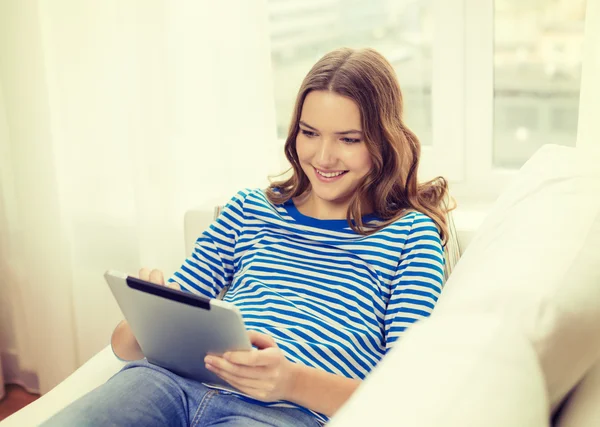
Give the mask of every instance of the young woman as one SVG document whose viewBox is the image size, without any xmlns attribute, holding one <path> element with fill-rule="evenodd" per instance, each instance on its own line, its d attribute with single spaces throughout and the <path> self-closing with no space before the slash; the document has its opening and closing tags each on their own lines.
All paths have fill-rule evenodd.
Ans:
<svg viewBox="0 0 600 427">
<path fill-rule="evenodd" d="M 165 285 L 212 298 L 228 287 L 224 299 L 239 306 L 255 349 L 248 352 L 233 352 L 199 361 L 243 393 L 234 393 L 187 379 L 141 360 L 133 361 L 106 383 L 53 417 L 46 425 L 254 425 L 311 426 L 323 424 L 336 412 L 410 325 L 431 313 L 442 289 L 444 260 L 442 246 L 448 233 L 442 202 L 448 191 L 444 178 L 419 185 L 417 181 L 420 147 L 418 139 L 402 122 L 402 95 L 392 66 L 375 50 L 338 49 L 318 60 L 300 87 L 284 151 L 294 170 L 290 179 L 272 184 L 267 190 L 243 190 L 233 197 L 214 224 L 197 240 L 193 253 Z M 113 347 L 118 356 L 130 360 L 144 358 L 127 323 L 122 321 L 113 334 Z M 161 271 L 142 269 L 139 277 L 164 285 Z"/>
</svg>

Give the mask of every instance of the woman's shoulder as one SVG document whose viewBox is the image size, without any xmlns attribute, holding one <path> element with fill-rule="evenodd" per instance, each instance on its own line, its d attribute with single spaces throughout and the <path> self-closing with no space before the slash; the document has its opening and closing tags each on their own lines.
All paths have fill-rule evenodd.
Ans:
<svg viewBox="0 0 600 427">
<path fill-rule="evenodd" d="M 252 199 L 258 197 L 260 198 L 265 195 L 264 190 L 257 188 L 243 188 L 238 191 L 231 197 L 231 201 L 239 202 L 243 202 L 249 199 Z"/>
<path fill-rule="evenodd" d="M 439 238 L 439 230 L 434 220 L 429 216 L 419 211 L 411 210 L 406 212 L 392 223 L 390 226 L 406 233 L 410 236 L 424 233 L 437 235 Z"/>
<path fill-rule="evenodd" d="M 240 190 L 232 196 L 228 203 L 228 206 L 237 206 L 240 210 L 244 211 L 248 209 L 264 207 L 265 208 L 270 209 L 274 208 L 273 204 L 269 201 L 266 190 L 261 188 L 245 188 Z"/>
<path fill-rule="evenodd" d="M 413 210 L 407 210 L 407 211 L 400 213 L 397 219 L 392 222 L 392 225 L 409 226 L 418 226 L 422 224 L 434 224 L 434 221 L 427 215 L 419 211 Z"/>
</svg>

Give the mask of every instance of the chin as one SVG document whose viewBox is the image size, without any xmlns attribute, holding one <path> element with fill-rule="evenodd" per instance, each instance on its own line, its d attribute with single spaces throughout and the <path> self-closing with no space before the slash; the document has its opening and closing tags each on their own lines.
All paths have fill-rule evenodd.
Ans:
<svg viewBox="0 0 600 427">
<path fill-rule="evenodd" d="M 317 187 L 312 185 L 313 190 L 316 196 L 325 201 L 330 203 L 339 204 L 343 203 L 349 200 L 352 194 L 352 191 L 336 190 L 332 189 L 330 190 Z"/>
</svg>

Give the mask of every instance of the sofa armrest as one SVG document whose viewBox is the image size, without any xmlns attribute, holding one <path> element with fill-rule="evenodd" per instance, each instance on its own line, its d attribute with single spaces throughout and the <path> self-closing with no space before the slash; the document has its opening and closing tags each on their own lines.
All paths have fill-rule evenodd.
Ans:
<svg viewBox="0 0 600 427">
<path fill-rule="evenodd" d="M 104 383 L 124 366 L 128 362 L 122 361 L 115 356 L 110 344 L 94 356 L 67 378 L 47 393 L 0 423 L 2 427 L 15 427 L 39 425 L 43 422 L 80 397 Z"/>
</svg>

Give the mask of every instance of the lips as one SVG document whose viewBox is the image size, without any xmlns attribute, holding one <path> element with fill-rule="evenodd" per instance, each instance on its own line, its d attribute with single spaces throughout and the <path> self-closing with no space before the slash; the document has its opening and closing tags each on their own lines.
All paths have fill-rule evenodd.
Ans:
<svg viewBox="0 0 600 427">
<path fill-rule="evenodd" d="M 349 171 L 324 171 L 313 167 L 315 172 L 316 177 L 321 181 L 326 182 L 332 182 L 340 179 Z"/>
</svg>

